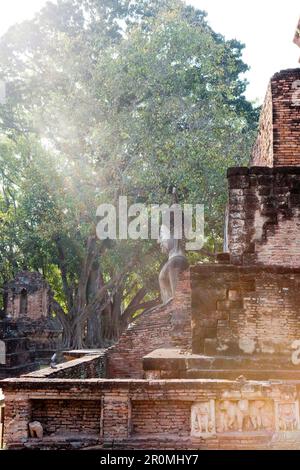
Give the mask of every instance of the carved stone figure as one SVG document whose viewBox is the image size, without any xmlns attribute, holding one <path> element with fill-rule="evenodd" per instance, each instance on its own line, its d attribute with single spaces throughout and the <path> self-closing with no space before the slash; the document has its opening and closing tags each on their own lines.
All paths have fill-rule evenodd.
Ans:
<svg viewBox="0 0 300 470">
<path fill-rule="evenodd" d="M 250 417 L 250 412 L 249 401 L 245 399 L 243 399 L 238 401 L 237 406 L 237 422 L 239 432 L 244 430 L 245 420 Z"/>
<path fill-rule="evenodd" d="M 214 404 L 214 400 L 209 402 L 202 402 L 196 403 L 192 406 L 191 415 L 191 432 L 192 436 L 198 436 L 210 434 L 215 431 Z"/>
<path fill-rule="evenodd" d="M 238 406 L 237 402 L 228 400 L 224 400 L 219 403 L 219 421 L 218 432 L 226 432 L 232 430 L 236 430 L 237 427 L 240 428 L 242 427 L 243 417 L 242 413 Z"/>
<path fill-rule="evenodd" d="M 298 429 L 298 423 L 297 408 L 296 403 L 279 403 L 278 406 L 278 420 L 279 430 L 282 431 L 294 431 Z"/>
<path fill-rule="evenodd" d="M 265 402 L 262 400 L 257 400 L 255 401 L 251 401 L 250 404 L 250 419 L 254 430 L 258 430 L 263 428 L 264 421 L 263 418 L 263 411 L 265 407 Z"/>
<path fill-rule="evenodd" d="M 163 225 L 160 232 L 160 243 L 162 251 L 163 252 L 168 254 L 168 260 L 162 269 L 159 275 L 159 283 L 162 302 L 164 306 L 174 298 L 178 281 L 180 274 L 186 270 L 189 265 L 183 249 L 180 245 L 180 241 L 173 238 L 170 234 L 168 229 Z"/>
<path fill-rule="evenodd" d="M 40 422 L 38 421 L 34 421 L 30 423 L 29 424 L 29 434 L 31 438 L 35 438 L 42 439 L 43 437 L 43 428 Z"/>
<path fill-rule="evenodd" d="M 240 432 L 248 430 L 258 430 L 264 428 L 268 428 L 272 419 L 269 408 L 266 406 L 266 402 L 262 400 L 255 400 L 242 399 L 238 400 L 224 400 L 218 403 L 218 432 L 238 431 Z"/>
<path fill-rule="evenodd" d="M 198 407 L 195 410 L 195 417 L 197 421 L 197 425 L 200 433 L 204 433 L 202 432 L 208 433 L 209 431 L 209 408 L 208 403 L 202 403 L 196 406 Z"/>
<path fill-rule="evenodd" d="M 292 344 L 291 343 L 291 347 L 294 351 L 295 350 L 292 354 L 291 360 L 292 360 L 293 365 L 297 366 L 298 365 L 300 364 L 300 340 L 294 340 Z"/>
</svg>

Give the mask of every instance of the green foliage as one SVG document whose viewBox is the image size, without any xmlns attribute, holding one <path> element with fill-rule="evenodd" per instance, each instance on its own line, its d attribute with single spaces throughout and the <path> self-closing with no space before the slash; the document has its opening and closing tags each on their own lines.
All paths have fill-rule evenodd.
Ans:
<svg viewBox="0 0 300 470">
<path fill-rule="evenodd" d="M 205 13 L 177 0 L 139 0 L 133 3 L 128 0 L 60 0 L 57 5 L 50 3 L 32 20 L 12 27 L 0 41 L 0 78 L 6 81 L 8 93 L 6 105 L 0 105 L 0 119 L 2 138 L 0 145 L 0 230 L 0 281 L 10 278 L 19 269 L 41 270 L 54 288 L 57 300 L 67 310 L 66 292 L 64 288 L 63 271 L 69 284 L 76 290 L 85 254 L 87 237 L 95 230 L 96 207 L 102 202 L 112 202 L 121 194 L 128 195 L 131 202 L 144 201 L 150 203 L 170 202 L 168 191 L 171 186 L 177 186 L 181 202 L 205 203 L 207 248 L 214 249 L 220 245 L 226 199 L 226 167 L 247 163 L 257 123 L 257 112 L 243 95 L 246 85 L 241 75 L 248 69 L 241 59 L 243 45 L 237 41 L 227 41 L 206 24 Z M 138 260 L 133 271 L 128 273 L 124 288 L 126 305 L 138 287 L 145 284 L 155 288 L 153 281 L 161 260 L 158 250 L 147 243 L 141 242 L 116 242 L 102 250 L 100 263 L 103 279 L 107 281 L 133 257 Z"/>
</svg>

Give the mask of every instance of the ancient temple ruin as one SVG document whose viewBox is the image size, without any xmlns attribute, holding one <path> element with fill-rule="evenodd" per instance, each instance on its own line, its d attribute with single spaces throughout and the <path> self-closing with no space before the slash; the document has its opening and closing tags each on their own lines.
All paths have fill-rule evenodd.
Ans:
<svg viewBox="0 0 300 470">
<path fill-rule="evenodd" d="M 9 282 L 4 285 L 4 310 L 2 313 L 0 323 L 0 378 L 11 377 L 17 376 L 39 368 L 41 364 L 49 364 L 50 358 L 57 350 L 61 349 L 61 338 L 62 330 L 60 325 L 56 319 L 51 316 L 50 306 L 52 297 L 52 293 L 48 284 L 38 272 L 22 272 L 17 275 L 15 279 Z"/>
<path fill-rule="evenodd" d="M 70 353 L 69 360 L 54 369 L 44 369 L 0 383 L 5 395 L 5 427 L 4 440 L 8 448 L 59 449 L 75 448 L 168 449 L 291 449 L 300 447 L 300 288 L 300 104 L 295 97 L 295 84 L 300 78 L 300 69 L 281 71 L 271 79 L 261 116 L 259 133 L 250 166 L 228 169 L 228 252 L 220 255 L 217 263 L 197 264 L 181 274 L 174 300 L 138 317 L 121 337 L 118 343 L 107 350 Z M 29 424 L 37 421 L 42 427 L 44 436 L 34 437 L 29 433 Z M 20 296 L 10 308 L 12 317 L 16 308 L 25 312 L 24 301 Z"/>
</svg>

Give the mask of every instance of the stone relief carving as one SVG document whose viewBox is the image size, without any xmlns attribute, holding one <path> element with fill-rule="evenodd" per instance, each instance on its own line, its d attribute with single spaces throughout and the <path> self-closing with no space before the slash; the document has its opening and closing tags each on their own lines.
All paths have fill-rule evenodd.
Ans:
<svg viewBox="0 0 300 470">
<path fill-rule="evenodd" d="M 273 407 L 271 402 L 259 399 L 255 400 L 242 399 L 238 400 L 231 400 L 227 399 L 219 401 L 217 407 L 217 432 L 230 432 L 237 431 L 241 432 L 246 431 L 257 431 L 263 429 L 271 429 L 274 421 L 273 418 Z"/>
<path fill-rule="evenodd" d="M 295 340 L 291 345 L 291 349 L 295 350 L 292 354 L 291 359 L 292 363 L 297 366 L 298 365 L 300 364 L 300 340 Z"/>
<path fill-rule="evenodd" d="M 249 412 L 250 420 L 254 430 L 258 430 L 264 428 L 267 424 L 267 420 L 266 403 L 262 400 L 257 400 L 255 401 L 250 401 Z M 272 417 L 270 421 L 273 421 Z"/>
<path fill-rule="evenodd" d="M 296 401 L 289 401 L 275 402 L 275 412 L 276 430 L 285 432 L 288 431 L 296 431 L 300 429 L 299 422 L 299 404 L 298 400 Z"/>
<path fill-rule="evenodd" d="M 203 437 L 208 436 L 216 432 L 215 425 L 215 404 L 214 399 L 206 402 L 198 402 L 192 405 L 191 412 L 191 435 L 194 437 Z"/>
<path fill-rule="evenodd" d="M 202 437 L 210 437 L 216 433 L 239 432 L 256 432 L 263 431 L 287 433 L 291 432 L 294 433 L 300 431 L 300 425 L 299 402 L 296 397 L 295 390 L 288 387 L 284 389 L 274 389 L 272 393 L 273 396 L 268 398 L 263 396 L 261 392 L 256 392 L 247 386 L 243 388 L 243 391 L 227 391 L 222 393 L 222 399 L 199 402 L 194 403 L 191 410 L 191 436 Z"/>
<path fill-rule="evenodd" d="M 43 437 L 43 429 L 42 424 L 38 421 L 32 421 L 34 422 L 30 422 L 28 426 L 29 428 L 29 435 L 31 438 L 35 438 L 42 439 Z"/>
</svg>

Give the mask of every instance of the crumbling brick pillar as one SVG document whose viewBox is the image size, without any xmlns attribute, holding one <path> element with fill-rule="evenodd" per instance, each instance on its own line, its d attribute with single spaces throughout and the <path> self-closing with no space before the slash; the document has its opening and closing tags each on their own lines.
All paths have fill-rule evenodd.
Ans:
<svg viewBox="0 0 300 470">
<path fill-rule="evenodd" d="M 283 166 L 300 166 L 300 111 L 299 100 L 300 96 L 299 92 L 300 68 L 295 69 L 287 69 L 275 74 L 271 79 L 264 104 L 261 113 L 258 137 L 253 152 L 251 162 L 251 166 L 266 166 L 270 167 Z"/>
<path fill-rule="evenodd" d="M 15 443 L 21 443 L 25 442 L 28 438 L 28 425 L 31 420 L 31 415 L 32 411 L 31 402 L 28 396 L 23 394 L 15 393 L 16 394 L 11 394 L 6 398 L 5 403 L 5 413 L 4 440 L 4 444 L 7 442 L 14 444 Z"/>
<path fill-rule="evenodd" d="M 229 226 L 228 233 L 230 256 L 231 263 L 239 265 L 266 265 L 291 267 L 300 268 L 299 258 L 300 250 L 299 238 L 300 234 L 299 218 L 300 210 L 300 169 L 297 165 L 292 167 L 253 167 L 229 168 L 228 173 L 229 195 Z"/>
</svg>

